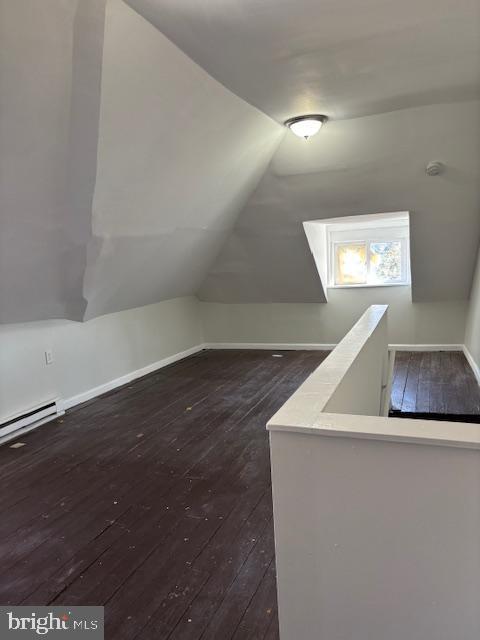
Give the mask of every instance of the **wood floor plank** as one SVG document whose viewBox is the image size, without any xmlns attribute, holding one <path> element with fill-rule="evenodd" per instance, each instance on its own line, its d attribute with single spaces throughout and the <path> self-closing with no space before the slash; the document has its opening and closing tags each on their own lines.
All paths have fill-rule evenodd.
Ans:
<svg viewBox="0 0 480 640">
<path fill-rule="evenodd" d="M 168 594 L 157 608 L 157 611 L 137 626 L 138 631 L 134 637 L 143 640 L 156 640 L 159 636 L 159 629 L 168 629 L 168 633 L 159 637 L 168 637 L 209 577 L 207 572 L 202 573 L 187 566 L 183 573 L 175 578 L 168 587 Z"/>
<path fill-rule="evenodd" d="M 391 409 L 395 416 L 404 414 L 409 417 L 418 414 L 421 418 L 429 415 L 451 417 L 457 416 L 474 421 L 480 418 L 480 388 L 463 352 L 437 351 L 439 352 L 397 352 L 395 362 Z"/>
<path fill-rule="evenodd" d="M 391 395 L 391 406 L 393 410 L 401 410 L 403 401 L 410 357 L 410 352 L 398 351 L 395 354 L 394 374 Z"/>
<path fill-rule="evenodd" d="M 185 480 L 179 489 L 179 480 L 175 480 L 172 492 L 148 503 L 148 510 L 139 521 L 132 523 L 126 534 L 106 550 L 95 565 L 91 565 L 82 575 L 80 579 L 71 584 L 54 602 L 60 604 L 94 602 L 101 603 L 107 602 L 133 572 L 144 563 L 149 556 L 158 546 L 162 546 L 170 536 L 177 535 L 182 538 L 189 536 L 185 532 L 199 523 L 189 520 L 184 522 L 185 501 L 194 487 L 193 481 Z M 183 526 L 183 535 L 178 532 L 179 526 Z"/>
<path fill-rule="evenodd" d="M 430 409 L 430 395 L 432 383 L 431 372 L 431 368 L 432 352 L 422 352 L 421 355 L 420 367 L 417 391 L 416 404 L 416 411 L 429 413 Z"/>
<path fill-rule="evenodd" d="M 106 604 L 107 638 L 150 640 L 279 639 L 273 556 L 272 515 L 267 420 L 328 354 L 319 352 L 279 352 L 280 358 L 267 351 L 205 351 L 75 408 L 61 419 L 21 438 L 28 445 L 20 449 L 0 448 L 0 507 L 4 515 L 0 523 L 0 550 L 3 562 L 0 580 L 0 598 L 7 604 Z M 472 373 L 462 353 L 397 353 L 392 399 L 392 408 L 479 413 L 480 394 Z"/>
<path fill-rule="evenodd" d="M 276 612 L 277 606 L 275 563 L 273 558 L 258 588 L 245 611 L 232 640 L 248 640 L 252 638 L 263 638 L 267 632 Z"/>
<path fill-rule="evenodd" d="M 279 632 L 278 613 L 274 611 L 273 618 L 263 639 L 264 640 L 279 640 Z"/>
<path fill-rule="evenodd" d="M 205 518 L 200 519 L 184 516 L 182 526 L 149 556 L 148 561 L 136 570 L 108 602 L 108 615 L 109 632 L 115 634 L 115 638 L 122 640 L 135 637 L 167 597 L 177 588 L 180 576 L 179 566 L 185 566 L 187 562 L 193 563 L 195 558 L 201 551 L 221 524 L 218 520 Z M 189 572 L 189 578 L 199 578 L 200 582 L 205 582 L 208 573 Z M 135 594 L 132 598 L 131 590 L 135 584 Z M 188 577 L 183 570 L 183 578 Z M 127 605 L 130 612 L 126 614 Z"/>
<path fill-rule="evenodd" d="M 29 483 L 18 473 L 22 467 L 29 469 L 30 474 L 34 472 L 38 466 L 47 463 L 47 470 L 51 469 L 52 462 L 65 469 L 65 454 L 70 462 L 89 456 L 98 451 L 104 442 L 110 443 L 112 439 L 112 429 L 116 430 L 117 436 L 128 437 L 137 435 L 130 428 L 133 421 L 136 425 L 141 424 L 143 419 L 151 419 L 168 408 L 181 406 L 185 407 L 185 403 L 193 404 L 230 379 L 235 380 L 238 372 L 242 370 L 243 357 L 227 360 L 220 355 L 218 364 L 205 355 L 203 359 L 197 358 L 196 365 L 199 379 L 195 378 L 191 371 L 186 378 L 157 376 L 157 384 L 150 384 L 140 394 L 140 404 L 135 398 L 135 393 L 130 389 L 140 385 L 143 389 L 143 379 L 102 396 L 82 409 L 75 408 L 68 416 L 68 428 L 70 434 L 77 429 L 81 429 L 83 437 L 77 441 L 77 449 L 72 453 L 69 439 L 62 438 L 62 425 L 67 426 L 67 422 L 63 418 L 46 425 L 40 430 L 27 434 L 22 439 L 26 442 L 27 446 L 17 451 L 18 457 L 13 459 L 14 464 L 1 465 L 0 476 L 1 482 L 8 482 L 9 472 L 17 479 Z M 42 434 L 41 445 L 29 447 L 30 439 Z M 93 440 L 87 437 L 92 433 L 96 436 Z"/>
<path fill-rule="evenodd" d="M 51 447 L 43 464 L 39 469 L 38 465 L 24 466 L 30 470 L 28 475 L 19 473 L 22 468 L 19 464 L 16 476 L 17 483 L 4 479 L 5 490 L 2 494 L 2 508 L 6 508 L 8 500 L 20 502 L 20 495 L 36 504 L 39 495 L 47 492 L 51 484 L 61 477 L 93 459 L 96 464 L 109 464 L 109 455 L 115 465 L 115 454 L 125 456 L 125 448 L 132 447 L 138 440 L 139 433 L 145 435 L 147 440 L 150 431 L 157 439 L 159 430 L 164 429 L 171 431 L 170 426 L 175 419 L 186 424 L 186 407 L 194 405 L 200 397 L 205 399 L 212 390 L 217 391 L 226 381 L 213 379 L 207 383 L 203 381 L 194 385 L 193 395 L 181 393 L 179 398 L 165 398 L 162 385 L 155 409 L 151 411 L 150 424 L 135 422 L 136 428 L 132 430 L 132 419 L 127 416 L 124 421 L 116 419 L 109 423 L 109 428 L 104 430 L 100 424 L 101 433 L 93 438 L 87 438 L 87 428 L 83 432 L 84 436 L 73 453 L 59 453 L 55 447 Z M 87 426 L 93 422 L 88 411 L 85 421 Z M 69 442 L 62 438 L 62 447 L 68 450 Z M 111 428 L 116 430 L 116 437 L 112 438 Z M 160 465 L 159 455 L 154 464 Z M 144 415 L 144 407 L 142 406 L 140 415 Z M 44 467 L 48 475 L 42 476 Z M 235 362 L 234 367 L 242 366 Z"/>
<path fill-rule="evenodd" d="M 233 638 L 245 612 L 248 608 L 274 557 L 273 527 L 268 527 L 260 540 L 252 550 L 238 575 L 227 592 L 220 606 L 211 619 L 202 637 L 214 640 L 220 640 L 226 638 Z"/>
<path fill-rule="evenodd" d="M 193 566 L 199 571 L 210 570 L 210 577 L 172 633 L 172 638 L 189 640 L 193 640 L 202 637 L 212 617 L 221 605 L 227 593 L 236 579 L 250 554 L 269 527 L 272 521 L 272 510 L 270 494 L 266 494 L 256 506 L 249 518 L 239 529 L 238 533 L 229 537 L 231 530 L 230 522 L 226 521 L 226 529 L 220 530 L 216 537 L 204 551 Z"/>
<path fill-rule="evenodd" d="M 34 541 L 41 542 L 32 549 L 23 542 L 12 540 L 10 552 L 6 553 L 6 565 L 11 565 L 2 572 L 2 579 L 0 585 L 0 600 L 10 605 L 18 602 L 31 592 L 33 588 L 50 579 L 52 575 L 72 557 L 78 549 L 90 544 L 117 522 L 139 498 L 138 484 L 134 483 L 133 489 L 129 490 L 127 482 L 121 490 L 117 487 L 104 488 L 101 495 L 92 502 L 92 498 L 84 503 L 83 507 L 64 514 L 53 530 L 46 524 L 42 529 L 43 520 L 38 524 L 41 534 L 37 533 Z"/>
<path fill-rule="evenodd" d="M 72 556 L 34 592 L 28 598 L 29 602 L 39 601 L 51 603 L 64 598 L 69 602 L 70 596 L 69 586 L 75 584 L 71 600 L 78 598 L 78 592 L 88 593 L 110 570 L 109 557 L 114 557 L 114 563 L 122 562 L 122 552 L 126 549 L 130 551 L 143 542 L 144 537 L 161 526 L 166 530 L 172 529 L 183 514 L 181 505 L 175 510 L 174 503 L 183 499 L 191 492 L 193 481 L 187 479 L 183 480 L 173 479 L 168 489 L 149 482 L 140 492 L 136 492 L 135 503 L 128 506 L 125 512 L 121 514 L 108 531 L 84 546 L 80 545 L 77 552 Z"/>
<path fill-rule="evenodd" d="M 416 410 L 416 406 L 420 371 L 421 365 L 421 353 L 417 352 L 411 352 L 410 356 L 404 395 L 402 403 L 402 412 L 411 412 Z"/>
<path fill-rule="evenodd" d="M 272 517 L 268 439 L 264 423 L 328 354 L 320 352 L 281 352 L 279 359 L 267 351 L 205 351 L 75 408 L 61 419 L 21 438 L 27 445 L 19 450 L 0 448 L 0 507 L 5 516 L 0 523 L 0 546 L 4 570 L 0 578 L 0 598 L 10 604 L 106 604 L 106 637 L 125 640 L 208 637 L 278 637 L 274 592 Z M 257 616 L 258 607 L 272 612 Z"/>
</svg>

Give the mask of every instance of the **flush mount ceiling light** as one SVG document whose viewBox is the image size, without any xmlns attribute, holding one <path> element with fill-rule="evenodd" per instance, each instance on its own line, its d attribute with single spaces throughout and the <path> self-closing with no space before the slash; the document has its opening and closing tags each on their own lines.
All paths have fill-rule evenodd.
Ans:
<svg viewBox="0 0 480 640">
<path fill-rule="evenodd" d="M 312 114 L 314 115 L 306 115 L 294 117 L 286 120 L 284 124 L 297 136 L 307 139 L 317 133 L 325 122 L 329 119 L 324 115 Z"/>
</svg>

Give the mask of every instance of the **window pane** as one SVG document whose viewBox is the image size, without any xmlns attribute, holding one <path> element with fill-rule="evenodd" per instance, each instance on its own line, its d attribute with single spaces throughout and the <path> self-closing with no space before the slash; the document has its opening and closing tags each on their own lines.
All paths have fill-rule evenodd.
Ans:
<svg viewBox="0 0 480 640">
<path fill-rule="evenodd" d="M 362 284 L 366 284 L 367 278 L 367 256 L 366 243 L 346 243 L 335 245 L 335 284 L 339 285 Z"/>
<path fill-rule="evenodd" d="M 370 242 L 370 273 L 369 280 L 373 283 L 393 283 L 402 281 L 402 254 L 400 241 L 392 241 L 388 242 Z"/>
</svg>

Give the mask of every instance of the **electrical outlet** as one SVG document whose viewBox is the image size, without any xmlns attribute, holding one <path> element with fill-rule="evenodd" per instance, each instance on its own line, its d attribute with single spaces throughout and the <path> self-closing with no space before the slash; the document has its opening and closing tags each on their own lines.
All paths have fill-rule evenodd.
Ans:
<svg viewBox="0 0 480 640">
<path fill-rule="evenodd" d="M 53 351 L 51 350 L 46 350 L 45 353 L 45 361 L 46 365 L 49 365 L 53 363 Z"/>
</svg>

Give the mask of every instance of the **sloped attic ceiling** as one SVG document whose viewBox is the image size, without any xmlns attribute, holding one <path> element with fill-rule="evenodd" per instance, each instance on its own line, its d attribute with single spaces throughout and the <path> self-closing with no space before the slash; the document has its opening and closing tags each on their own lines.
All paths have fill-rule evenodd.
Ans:
<svg viewBox="0 0 480 640">
<path fill-rule="evenodd" d="M 479 36 L 480 4 L 475 0 L 301 0 L 127 0 L 130 4 L 146 17 L 193 59 L 232 91 L 280 122 L 293 115 L 306 112 L 327 113 L 332 119 L 351 118 L 425 104 L 468 100 L 480 96 L 479 78 L 480 40 Z"/>
<path fill-rule="evenodd" d="M 0 0 L 1 17 L 0 132 L 0 206 L 2 213 L 0 264 L 0 322 L 22 322 L 52 318 L 82 319 L 196 292 L 232 227 L 236 216 L 257 184 L 285 130 L 219 84 L 131 8 L 119 0 L 93 0 L 17 0 Z"/>
<path fill-rule="evenodd" d="M 200 289 L 199 297 L 207 301 L 236 302 L 324 302 L 325 298 L 302 227 L 302 221 L 351 215 L 410 210 L 411 238 L 412 296 L 414 302 L 468 299 L 480 233 L 480 101 L 412 108 L 363 118 L 328 122 L 319 135 L 306 142 L 290 133 L 285 137 L 258 187 L 239 217 L 234 231 L 225 244 L 214 266 Z M 446 163 L 446 173 L 436 177 L 426 176 L 425 166 L 432 158 Z"/>
<path fill-rule="evenodd" d="M 480 230 L 479 159 L 480 73 L 480 4 L 474 0 L 411 0 L 407 2 L 339 0 L 263 0 L 199 0 L 128 0 L 138 10 L 222 83 L 281 123 L 297 113 L 326 113 L 332 119 L 319 135 L 306 143 L 287 133 L 261 183 L 239 217 L 235 228 L 198 293 L 202 300 L 226 302 L 325 302 L 301 224 L 303 220 L 408 209 L 412 214 L 412 268 L 414 300 L 455 300 L 468 298 Z M 445 162 L 447 173 L 435 179 L 425 177 L 424 166 L 431 159 Z"/>
<path fill-rule="evenodd" d="M 284 133 L 284 129 L 223 87 L 173 45 L 154 27 L 120 0 L 110 0 L 107 5 L 103 65 L 97 179 L 93 205 L 93 233 L 85 282 L 86 318 L 196 292 L 234 224 L 236 218 L 263 174 L 273 153 Z"/>
<path fill-rule="evenodd" d="M 100 0 L 44 0 L 0 0 L 0 322 L 13 322 L 65 317 L 81 319 L 86 305 L 82 292 L 88 242 L 91 236 L 91 208 L 96 175 L 96 161 L 105 3 Z"/>
<path fill-rule="evenodd" d="M 118 0 L 0 0 L 0 216 L 0 322 L 10 322 L 57 318 L 80 319 L 199 291 L 204 299 L 222 301 L 323 301 L 321 286 L 301 226 L 301 220 L 388 210 L 410 210 L 412 215 L 414 299 L 457 299 L 467 296 L 478 237 L 478 103 L 480 71 L 479 10 L 478 0 L 410 0 L 406 3 L 377 0 L 263 0 L 129 0 L 129 6 Z M 333 118 L 318 137 L 306 144 L 288 132 L 266 173 L 265 168 L 286 130 L 277 123 L 300 112 L 324 112 Z M 436 179 L 423 176 L 423 162 L 442 159 L 448 171 Z"/>
</svg>

